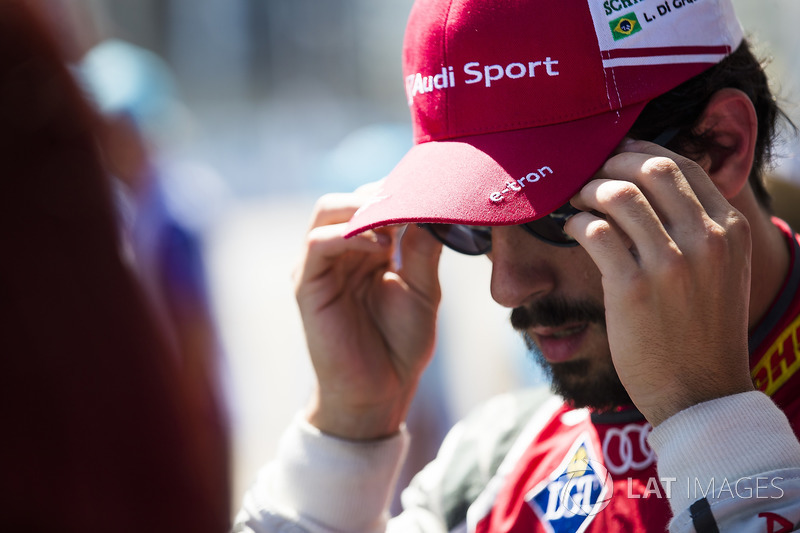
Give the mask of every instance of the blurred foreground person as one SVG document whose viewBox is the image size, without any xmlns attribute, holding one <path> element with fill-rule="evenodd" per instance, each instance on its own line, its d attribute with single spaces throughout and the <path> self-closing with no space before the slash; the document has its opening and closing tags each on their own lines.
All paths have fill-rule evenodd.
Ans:
<svg viewBox="0 0 800 533">
<path fill-rule="evenodd" d="M 278 453 L 245 498 L 236 531 L 601 532 L 634 531 L 791 531 L 800 521 L 800 357 L 797 340 L 800 323 L 800 242 L 788 225 L 770 215 L 762 177 L 779 111 L 728 0 L 655 3 L 521 0 L 418 0 L 412 9 L 404 44 L 404 76 L 416 143 L 385 180 L 350 195 L 329 195 L 318 202 L 296 277 L 296 292 L 318 385 L 306 411 L 287 430 Z M 388 520 L 387 504 L 409 437 L 403 424 L 422 372 L 432 356 L 440 292 L 437 269 L 442 244 L 467 255 L 487 254 L 492 263 L 490 289 L 551 379 L 552 389 L 515 392 L 492 401 L 453 428 L 436 457 L 403 494 L 404 513 Z"/>
<path fill-rule="evenodd" d="M 104 162 L 113 184 L 123 246 L 161 328 L 177 358 L 174 362 L 178 367 L 176 387 L 183 395 L 186 417 L 192 428 L 198 478 L 202 477 L 204 487 L 219 502 L 230 501 L 229 429 L 226 404 L 221 381 L 224 366 L 207 284 L 204 242 L 205 233 L 223 208 L 226 191 L 217 174 L 206 166 L 165 154 L 166 139 L 175 144 L 187 128 L 187 114 L 178 96 L 177 84 L 167 64 L 154 53 L 120 39 L 106 39 L 92 47 L 84 56 L 76 69 L 82 87 L 99 112 L 102 122 L 98 137 Z M 223 513 L 231 513 L 227 504 Z"/>
<path fill-rule="evenodd" d="M 199 477 L 193 437 L 178 384 L 174 352 L 150 312 L 143 292 L 122 259 L 109 183 L 102 168 L 96 142 L 99 124 L 70 75 L 43 22 L 31 11 L 32 2 L 0 0 L 0 166 L 2 173 L 0 200 L 0 340 L 4 437 L 0 446 L 0 531 L 84 532 L 225 531 L 230 519 Z"/>
</svg>

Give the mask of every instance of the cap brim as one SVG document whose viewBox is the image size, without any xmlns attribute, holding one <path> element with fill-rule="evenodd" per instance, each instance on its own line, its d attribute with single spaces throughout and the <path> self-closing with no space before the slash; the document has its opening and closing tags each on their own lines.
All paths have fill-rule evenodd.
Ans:
<svg viewBox="0 0 800 533">
<path fill-rule="evenodd" d="M 643 102 L 616 111 L 595 115 L 579 120 L 540 127 L 463 137 L 446 141 L 433 141 L 415 145 L 383 181 L 380 191 L 353 215 L 346 232 L 348 237 L 372 228 L 393 224 L 421 222 L 479 225 L 511 225 L 524 223 L 544 216 L 567 202 L 596 172 L 627 133 L 647 102 Z"/>
</svg>

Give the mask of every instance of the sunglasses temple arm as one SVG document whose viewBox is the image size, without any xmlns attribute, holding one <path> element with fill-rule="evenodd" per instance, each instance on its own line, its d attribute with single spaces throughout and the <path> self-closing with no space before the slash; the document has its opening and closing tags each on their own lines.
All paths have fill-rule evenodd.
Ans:
<svg viewBox="0 0 800 533">
<path fill-rule="evenodd" d="M 679 131 L 679 127 L 670 127 L 663 131 L 651 141 L 655 144 L 664 147 L 677 135 Z"/>
</svg>

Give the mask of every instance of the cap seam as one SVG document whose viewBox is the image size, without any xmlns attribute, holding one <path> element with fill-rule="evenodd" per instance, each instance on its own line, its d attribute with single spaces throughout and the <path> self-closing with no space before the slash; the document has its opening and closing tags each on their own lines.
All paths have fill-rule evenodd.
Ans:
<svg viewBox="0 0 800 533">
<path fill-rule="evenodd" d="M 617 102 L 617 106 L 613 107 L 609 101 L 610 110 L 614 111 L 619 119 L 620 114 L 619 111 L 622 106 L 622 98 L 620 94 L 618 85 L 617 85 L 615 69 L 614 67 L 611 67 L 611 74 L 613 81 L 614 90 L 616 94 Z M 605 71 L 605 67 L 603 70 Z"/>
<path fill-rule="evenodd" d="M 592 0 L 587 0 L 586 7 L 589 12 L 589 16 L 591 21 L 600 58 L 600 63 L 605 83 L 605 89 L 608 108 L 610 111 L 615 109 L 611 102 L 611 99 L 609 89 L 609 81 L 607 69 L 603 67 L 603 46 L 600 41 L 600 37 L 597 31 L 597 23 L 589 3 Z M 617 106 L 621 105 L 621 99 L 613 66 L 608 70 L 611 70 L 612 81 L 617 98 Z M 617 114 L 619 117 L 618 109 L 617 107 Z"/>
<path fill-rule="evenodd" d="M 726 16 L 724 25 L 723 22 L 722 11 L 719 0 L 716 1 L 717 23 L 719 28 L 720 34 L 725 36 L 727 43 L 732 43 L 732 36 L 729 30 L 730 27 Z M 726 48 L 728 49 L 728 54 L 733 52 L 732 46 L 729 44 L 726 44 Z"/>
<path fill-rule="evenodd" d="M 453 6 L 454 0 L 450 0 L 446 13 L 443 27 L 442 38 L 442 46 L 444 65 L 450 64 L 448 62 L 447 35 L 449 19 Z M 449 99 L 449 93 L 444 90 L 445 108 L 444 106 L 445 114 L 445 130 L 449 130 L 450 126 Z"/>
</svg>

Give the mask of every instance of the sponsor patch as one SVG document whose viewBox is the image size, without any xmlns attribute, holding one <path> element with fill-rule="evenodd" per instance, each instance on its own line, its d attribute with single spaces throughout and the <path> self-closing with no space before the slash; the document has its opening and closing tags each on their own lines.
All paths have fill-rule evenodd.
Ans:
<svg viewBox="0 0 800 533">
<path fill-rule="evenodd" d="M 613 483 L 610 475 L 597 457 L 587 434 L 583 434 L 574 443 L 562 462 L 547 479 L 535 487 L 526 495 L 525 500 L 548 530 L 554 533 L 571 532 L 581 533 L 586 529 L 596 515 L 609 504 L 613 495 Z"/>
<path fill-rule="evenodd" d="M 752 369 L 751 374 L 756 388 L 770 396 L 776 393 L 800 368 L 800 347 L 798 343 L 798 329 L 800 329 L 800 316 L 785 329 Z"/>
</svg>

